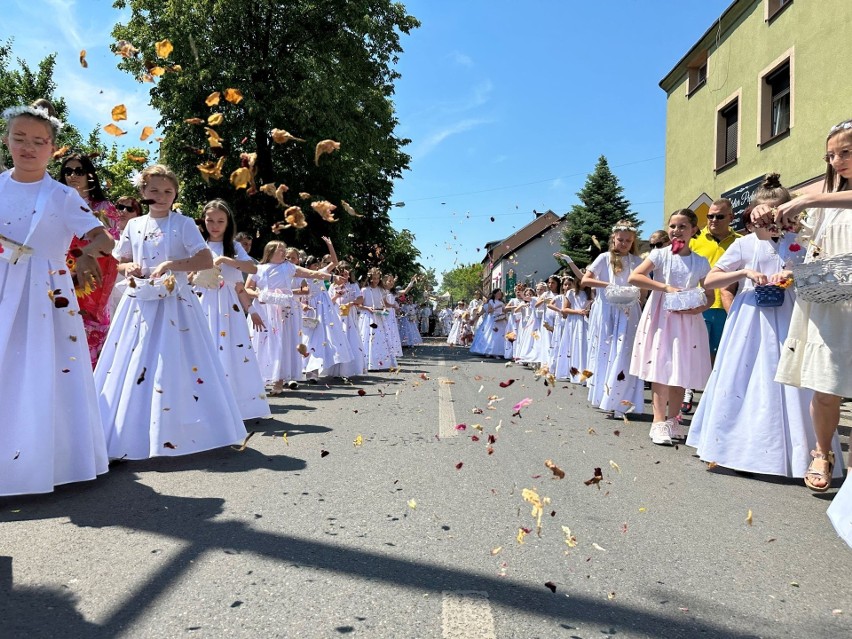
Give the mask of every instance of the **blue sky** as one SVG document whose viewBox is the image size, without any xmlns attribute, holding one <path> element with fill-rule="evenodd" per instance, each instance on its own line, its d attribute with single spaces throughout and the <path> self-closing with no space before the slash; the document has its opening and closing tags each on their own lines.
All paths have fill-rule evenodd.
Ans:
<svg viewBox="0 0 852 639">
<path fill-rule="evenodd" d="M 665 94 L 657 84 L 728 6 L 731 0 L 620 0 L 592 3 L 563 0 L 415 0 L 404 3 L 423 25 L 401 41 L 405 50 L 398 65 L 402 76 L 395 94 L 400 136 L 410 138 L 411 169 L 396 185 L 394 200 L 406 204 L 391 211 L 394 226 L 414 232 L 423 263 L 441 272 L 482 258 L 481 247 L 489 240 L 500 240 L 531 221 L 533 210 L 565 213 L 578 201 L 576 195 L 601 154 L 606 156 L 643 224 L 644 237 L 662 224 L 665 134 Z M 13 52 L 33 65 L 50 52 L 57 52 L 57 92 L 68 100 L 72 120 L 83 132 L 108 121 L 111 107 L 122 102 L 128 106 L 130 133 L 121 140 L 132 144 L 144 124 L 156 126 L 157 116 L 147 104 L 148 85 L 141 85 L 116 69 L 117 58 L 109 51 L 111 26 L 123 16 L 104 0 L 2 0 L 1 41 L 14 36 Z M 81 69 L 78 60 L 79 49 L 87 49 L 89 69 Z"/>
</svg>

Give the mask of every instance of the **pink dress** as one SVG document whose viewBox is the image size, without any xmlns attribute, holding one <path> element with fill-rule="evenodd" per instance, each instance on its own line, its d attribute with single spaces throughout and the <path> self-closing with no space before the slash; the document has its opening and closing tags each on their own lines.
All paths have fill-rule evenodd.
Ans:
<svg viewBox="0 0 852 639">
<path fill-rule="evenodd" d="M 702 315 L 670 312 L 663 308 L 664 292 L 652 291 L 640 318 L 635 338 L 629 373 L 643 380 L 692 389 L 703 389 L 711 373 L 711 364 L 707 329 Z M 665 282 L 680 289 L 695 288 L 711 269 L 708 260 L 694 252 L 685 257 L 675 254 L 668 247 L 652 250 L 648 257 L 654 264 L 654 281 Z"/>
</svg>

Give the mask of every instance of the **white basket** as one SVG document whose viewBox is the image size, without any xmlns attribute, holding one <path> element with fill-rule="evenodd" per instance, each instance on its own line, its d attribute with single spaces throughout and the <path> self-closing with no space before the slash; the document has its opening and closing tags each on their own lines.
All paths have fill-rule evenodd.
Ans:
<svg viewBox="0 0 852 639">
<path fill-rule="evenodd" d="M 663 305 L 665 310 L 670 311 L 681 311 L 690 310 L 705 305 L 707 301 L 706 295 L 703 288 L 697 287 L 679 291 L 674 293 L 665 293 Z"/>
<path fill-rule="evenodd" d="M 179 288 L 178 283 L 175 277 L 170 271 L 159 277 L 151 279 L 127 277 L 127 288 L 124 294 L 129 297 L 133 297 L 140 301 L 157 301 L 176 296 Z"/>
<path fill-rule="evenodd" d="M 842 254 L 799 265 L 793 266 L 793 276 L 797 297 L 802 300 L 814 303 L 826 304 L 842 302 L 852 299 L 852 254 Z"/>
<path fill-rule="evenodd" d="M 621 307 L 628 307 L 639 301 L 640 297 L 640 288 L 630 285 L 623 286 L 614 284 L 610 284 L 604 288 L 604 296 L 610 304 Z"/>
<path fill-rule="evenodd" d="M 33 249 L 25 245 L 4 236 L 0 234 L 0 259 L 13 264 L 17 263 L 22 257 L 27 258 L 32 254 Z"/>
<path fill-rule="evenodd" d="M 193 281 L 193 286 L 206 289 L 219 289 L 224 280 L 218 267 L 213 267 L 213 268 L 200 271 L 195 274 Z"/>
<path fill-rule="evenodd" d="M 289 291 L 273 291 L 261 290 L 258 298 L 260 302 L 280 306 L 286 308 L 290 308 L 293 303 L 293 294 Z"/>
<path fill-rule="evenodd" d="M 306 309 L 304 309 L 302 319 L 303 326 L 312 329 L 316 327 L 319 323 L 317 316 L 317 311 L 313 308 L 309 307 Z"/>
</svg>

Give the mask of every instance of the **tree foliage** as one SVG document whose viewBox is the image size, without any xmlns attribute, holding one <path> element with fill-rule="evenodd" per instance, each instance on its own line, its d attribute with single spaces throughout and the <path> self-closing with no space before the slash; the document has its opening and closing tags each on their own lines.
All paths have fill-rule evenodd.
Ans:
<svg viewBox="0 0 852 639">
<path fill-rule="evenodd" d="M 322 248 L 320 236 L 331 235 L 341 256 L 352 256 L 362 271 L 373 264 L 406 278 L 416 266 L 411 233 L 392 229 L 388 213 L 394 180 L 408 168 L 409 156 L 402 150 L 407 141 L 394 135 L 397 122 L 391 98 L 398 75 L 393 66 L 402 50 L 399 38 L 419 25 L 400 3 L 384 0 L 116 0 L 115 7 L 130 10 L 128 23 L 115 25 L 113 36 L 139 49 L 139 55 L 122 59 L 119 67 L 141 79 L 152 80 L 151 103 L 161 113 L 161 158 L 182 177 L 181 200 L 187 213 L 216 196 L 233 203 L 241 230 L 256 232 L 263 241 L 271 239 L 270 226 L 284 217 L 276 199 L 249 189 L 234 189 L 227 177 L 244 164 L 241 153 L 256 153 L 256 184 L 287 184 L 286 205 L 302 206 L 309 224 L 305 230 L 286 229 L 279 238 L 315 253 Z M 336 224 L 324 221 L 310 209 L 309 201 L 322 199 L 333 202 L 348 201 L 364 218 L 349 217 L 338 207 Z M 185 122 L 192 117 L 205 121 L 219 112 L 223 122 L 212 127 L 222 139 L 220 148 L 210 146 L 205 126 Z M 196 166 L 224 157 L 223 177 L 206 183 Z M 323 138 L 341 142 L 340 150 L 325 156 L 315 166 L 314 147 Z M 207 106 L 208 95 L 228 89 L 239 89 L 244 99 Z M 307 141 L 276 144 L 269 133 L 277 127 Z M 168 39 L 175 49 L 164 58 L 159 58 L 156 43 Z M 301 199 L 298 193 L 310 193 L 310 199 Z"/>
<path fill-rule="evenodd" d="M 480 263 L 470 263 L 472 264 L 459 266 L 449 271 L 445 271 L 442 275 L 441 293 L 450 293 L 451 299 L 455 301 L 462 300 L 469 301 L 476 291 L 482 291 L 482 283 L 483 265 Z"/>
<path fill-rule="evenodd" d="M 602 155 L 598 160 L 594 170 L 587 178 L 585 185 L 578 193 L 580 203 L 573 206 L 568 214 L 568 223 L 562 238 L 562 248 L 581 268 L 588 264 L 602 251 L 607 251 L 607 243 L 613 226 L 620 220 L 628 220 L 638 231 L 641 226 L 641 222 L 635 213 L 630 211 L 630 203 L 624 196 L 617 177 L 611 172 L 606 158 Z M 600 250 L 594 243 L 594 237 L 600 245 Z"/>
</svg>

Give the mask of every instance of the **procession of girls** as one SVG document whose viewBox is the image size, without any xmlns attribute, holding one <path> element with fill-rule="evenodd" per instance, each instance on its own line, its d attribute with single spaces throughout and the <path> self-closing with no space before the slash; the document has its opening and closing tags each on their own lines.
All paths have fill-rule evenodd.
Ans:
<svg viewBox="0 0 852 639">
<path fill-rule="evenodd" d="M 822 204 L 814 195 L 797 204 L 773 173 L 761 184 L 741 222 L 749 234 L 736 240 L 712 268 L 706 259 L 690 250 L 690 241 L 700 230 L 696 213 L 684 208 L 669 215 L 667 233 L 657 232 L 651 238 L 651 250 L 643 260 L 637 254 L 637 231 L 626 221 L 613 226 L 608 248 L 581 273 L 566 255 L 554 254 L 569 264 L 572 274 L 552 277 L 533 288 L 518 284 L 514 298 L 504 304 L 502 292 L 495 289 L 484 303 L 459 304 L 448 342 L 459 346 L 466 331 L 473 331 L 471 353 L 514 360 L 556 378 L 587 385 L 589 403 L 619 418 L 625 413 L 642 411 L 645 384 L 651 387 L 653 417 L 649 436 L 654 444 L 668 445 L 685 440 L 703 460 L 741 472 L 803 478 L 812 491 L 826 491 L 832 477 L 842 477 L 841 450 L 836 432 L 839 398 L 852 394 L 844 372 L 851 365 L 848 333 L 835 328 L 843 319 L 848 322 L 849 301 L 826 305 L 796 304 L 795 288 L 788 288 L 793 267 L 806 259 L 807 238 L 820 236 L 813 228 L 801 233 L 795 224 L 766 221 L 774 215 L 799 213 L 804 207 Z M 715 361 L 711 360 L 707 329 L 701 313 L 711 305 L 704 291 L 733 286 L 737 289 Z M 687 434 L 680 408 L 685 387 L 705 391 Z M 818 331 L 800 319 L 797 328 L 794 308 L 829 315 Z M 836 402 L 820 431 L 820 409 L 813 392 L 821 389 Z M 849 251 L 849 227 L 833 227 L 833 254 Z M 825 362 L 816 370 L 800 335 L 791 349 L 792 326 Z M 848 156 L 831 161 L 852 175 L 852 161 Z M 819 216 L 817 225 L 827 219 L 839 226 L 840 215 Z M 825 196 L 827 202 L 852 202 L 847 198 Z M 803 361 L 785 362 L 789 358 L 804 351 Z M 844 130 L 852 143 L 852 124 Z"/>
<path fill-rule="evenodd" d="M 258 265 L 235 240 L 235 218 L 228 203 L 218 198 L 205 204 L 199 222 L 173 209 L 180 188 L 177 176 L 163 164 L 142 169 L 138 182 L 140 200 L 121 196 L 114 205 L 106 199 L 90 157 L 75 153 L 63 158 L 56 181 L 46 171 L 55 151 L 56 136 L 63 125 L 47 100 L 5 110 L 3 139 L 15 167 L 0 174 L 0 358 L 6 428 L 0 432 L 0 496 L 51 492 L 55 486 L 92 479 L 108 471 L 108 460 L 131 460 L 190 454 L 238 443 L 247 435 L 243 420 L 271 415 L 265 385 L 274 394 L 305 379 L 312 382 L 324 376 L 347 377 L 395 367 L 403 344 L 395 319 L 394 278 L 371 270 L 369 284 L 360 290 L 326 238 L 329 256 L 298 266 L 299 252 L 279 242 L 269 242 Z M 406 343 L 420 343 L 416 325 L 405 325 Z M 317 281 L 335 278 L 329 291 Z M 51 397 L 51 402 L 34 401 L 38 397 Z"/>
</svg>

